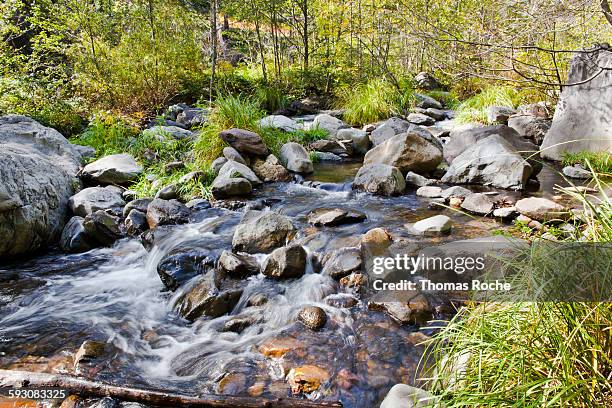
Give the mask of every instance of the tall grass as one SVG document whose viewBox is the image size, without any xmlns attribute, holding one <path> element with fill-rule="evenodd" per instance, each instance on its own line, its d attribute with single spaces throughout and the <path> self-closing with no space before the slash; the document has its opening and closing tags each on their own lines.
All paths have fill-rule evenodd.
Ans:
<svg viewBox="0 0 612 408">
<path fill-rule="evenodd" d="M 512 271 L 513 293 L 494 302 L 470 302 L 433 338 L 425 358 L 434 362 L 429 380 L 432 390 L 440 396 L 446 407 L 574 407 L 583 408 L 612 406 L 612 303 L 610 299 L 612 259 L 609 255 L 612 238 L 612 207 L 609 196 L 610 187 L 594 173 L 594 185 L 598 191 L 592 194 L 565 189 L 565 193 L 569 194 L 583 206 L 582 224 L 574 238 L 595 244 L 584 246 L 564 242 L 561 247 L 537 240 L 516 257 L 506 261 L 506 269 Z M 576 295 L 590 295 L 593 302 L 577 301 L 550 301 L 554 298 L 567 300 L 578 299 Z M 576 251 L 565 256 L 560 256 L 568 246 Z"/>
<path fill-rule="evenodd" d="M 394 85 L 383 79 L 374 79 L 366 83 L 350 88 L 343 88 L 338 95 L 339 103 L 338 107 L 345 110 L 344 119 L 348 122 L 355 125 L 362 125 L 375 122 L 403 112 L 410 106 L 413 100 L 413 90 L 409 87 L 402 87 L 401 91 L 397 89 Z"/>
<path fill-rule="evenodd" d="M 488 123 L 487 114 L 487 109 L 491 106 L 502 106 L 514 108 L 521 102 L 521 94 L 513 88 L 505 86 L 491 86 L 484 89 L 479 93 L 465 100 L 458 105 L 456 113 L 456 118 L 458 122 L 463 123 L 475 122 Z"/>
<path fill-rule="evenodd" d="M 569 165 L 580 164 L 587 168 L 590 167 L 598 174 L 603 175 L 612 176 L 612 154 L 608 152 L 593 152 L 584 151 L 576 153 L 564 153 L 562 161 L 564 165 Z"/>
</svg>

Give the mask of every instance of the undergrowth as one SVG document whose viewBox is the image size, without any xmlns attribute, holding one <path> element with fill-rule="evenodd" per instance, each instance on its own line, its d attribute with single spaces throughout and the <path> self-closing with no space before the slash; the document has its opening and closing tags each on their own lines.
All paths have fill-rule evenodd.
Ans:
<svg viewBox="0 0 612 408">
<path fill-rule="evenodd" d="M 473 122 L 488 123 L 487 114 L 487 109 L 492 106 L 500 106 L 514 108 L 522 101 L 522 96 L 516 89 L 505 86 L 491 86 L 485 88 L 479 93 L 461 102 L 457 107 L 456 114 L 456 118 L 459 123 L 468 123 Z"/>
<path fill-rule="evenodd" d="M 612 153 L 606 152 L 591 152 L 583 151 L 576 153 L 564 153 L 562 162 L 564 166 L 571 165 L 580 164 L 586 168 L 591 167 L 594 171 L 600 175 L 605 175 L 612 176 Z"/>
</svg>

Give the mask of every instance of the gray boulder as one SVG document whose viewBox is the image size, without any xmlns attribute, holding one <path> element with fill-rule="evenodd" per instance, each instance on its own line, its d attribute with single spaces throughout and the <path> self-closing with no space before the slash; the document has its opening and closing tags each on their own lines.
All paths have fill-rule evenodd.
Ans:
<svg viewBox="0 0 612 408">
<path fill-rule="evenodd" d="M 441 187 L 437 186 L 425 186 L 418 188 L 416 191 L 416 195 L 421 197 L 432 198 L 436 198 L 441 197 L 442 189 Z"/>
<path fill-rule="evenodd" d="M 91 237 L 89 237 L 85 231 L 83 224 L 84 217 L 74 216 L 67 223 L 62 232 L 60 240 L 60 247 L 63 251 L 73 253 L 85 252 L 93 247 Z"/>
<path fill-rule="evenodd" d="M 237 150 L 239 153 L 249 156 L 251 155 L 256 156 L 266 156 L 269 154 L 269 150 L 261 138 L 257 133 L 248 130 L 232 128 L 232 129 L 222 131 L 219 135 L 221 139 Z"/>
<path fill-rule="evenodd" d="M 282 130 L 286 132 L 294 132 L 303 129 L 303 126 L 292 119 L 288 117 L 281 115 L 271 115 L 265 117 L 258 122 L 261 127 L 266 127 L 278 129 Z"/>
<path fill-rule="evenodd" d="M 561 160 L 564 152 L 570 152 L 575 153 L 583 151 L 600 152 L 612 152 L 612 103 L 610 103 L 610 90 L 612 86 L 612 59 L 612 49 L 608 47 L 590 52 L 578 52 L 572 57 L 567 83 L 574 83 L 586 82 L 578 85 L 564 87 L 553 118 L 552 124 L 543 141 L 541 148 L 542 157 L 553 160 Z"/>
<path fill-rule="evenodd" d="M 451 219 L 447 216 L 443 215 L 437 215 L 419 221 L 413 224 L 412 228 L 416 231 L 423 234 L 430 235 L 434 235 L 445 234 L 450 232 L 452 227 L 452 223 Z"/>
<path fill-rule="evenodd" d="M 328 138 L 334 138 L 337 134 L 340 129 L 346 128 L 350 127 L 346 123 L 339 119 L 335 117 L 328 114 L 323 113 L 316 116 L 314 119 L 311 128 L 317 128 L 322 129 L 328 132 Z"/>
<path fill-rule="evenodd" d="M 148 229 L 148 225 L 146 217 L 146 213 L 141 211 L 137 209 L 132 209 L 129 213 L 125 219 L 124 224 L 126 231 L 129 235 L 137 235 L 147 230 Z"/>
<path fill-rule="evenodd" d="M 144 213 L 146 213 L 148 205 L 149 205 L 152 200 L 153 199 L 147 198 L 143 198 L 141 199 L 137 199 L 133 200 L 126 204 L 122 211 L 123 217 L 127 217 L 130 212 L 135 209 Z"/>
<path fill-rule="evenodd" d="M 292 177 L 291 175 L 280 162 L 276 156 L 271 154 L 264 160 L 257 158 L 253 159 L 251 166 L 254 172 L 259 178 L 265 182 L 291 181 Z"/>
<path fill-rule="evenodd" d="M 68 203 L 70 208 L 74 214 L 84 217 L 98 210 L 112 210 L 121 214 L 122 209 L 125 205 L 122 195 L 120 190 L 112 186 L 108 186 L 106 187 L 91 187 L 82 190 L 73 196 L 69 198 Z"/>
<path fill-rule="evenodd" d="M 339 280 L 353 273 L 361 271 L 363 263 L 362 254 L 360 249 L 355 247 L 347 247 L 332 252 L 324 261 L 322 272 L 322 274 L 327 275 L 336 280 Z"/>
<path fill-rule="evenodd" d="M 83 156 L 89 154 L 91 150 L 70 144 L 57 130 L 48 128 L 25 116 L 8 115 L 0 118 L 0 234 L 3 238 L 0 242 L 0 257 L 30 253 L 58 240 L 63 230 L 68 208 L 67 204 L 77 182 L 76 175 Z"/>
<path fill-rule="evenodd" d="M 351 140 L 353 149 L 357 154 L 364 155 L 368 151 L 369 147 L 370 140 L 368 134 L 364 130 L 352 128 L 348 128 L 346 129 L 341 129 L 337 132 L 336 137 L 337 140 Z"/>
<path fill-rule="evenodd" d="M 341 162 L 344 160 L 343 157 L 337 155 L 333 153 L 316 151 L 315 150 L 314 154 L 318 162 Z"/>
<path fill-rule="evenodd" d="M 562 173 L 566 176 L 571 178 L 580 179 L 590 179 L 592 176 L 591 172 L 587 170 L 581 166 L 577 165 L 573 165 L 575 166 L 567 166 L 562 169 Z"/>
<path fill-rule="evenodd" d="M 102 210 L 100 210 L 88 215 L 83 222 L 83 226 L 86 234 L 97 242 L 103 245 L 108 246 L 112 245 L 115 241 L 125 236 L 123 226 L 120 218 Z"/>
<path fill-rule="evenodd" d="M 516 110 L 512 108 L 504 106 L 491 106 L 487 108 L 487 119 L 489 123 L 496 124 L 507 124 L 509 117 L 516 113 Z"/>
<path fill-rule="evenodd" d="M 273 250 L 285 244 L 290 236 L 294 233 L 295 229 L 288 217 L 272 212 L 265 212 L 250 210 L 245 213 L 242 218 L 240 223 L 235 230 L 232 241 L 232 247 L 235 252 L 258 253 L 269 253 Z"/>
<path fill-rule="evenodd" d="M 309 157 L 308 153 L 304 147 L 297 143 L 291 142 L 283 145 L 280 151 L 280 159 L 284 166 L 290 171 L 298 173 L 313 173 L 313 164 Z"/>
<path fill-rule="evenodd" d="M 446 173 L 442 178 L 442 182 L 458 184 L 479 184 L 508 189 L 522 189 L 526 187 L 528 179 L 533 171 L 532 167 L 520 154 L 516 153 L 514 147 L 499 135 L 493 135 L 479 141 L 464 151 L 452 161 Z"/>
<path fill-rule="evenodd" d="M 323 139 L 310 143 L 310 148 L 316 151 L 323 152 L 332 153 L 341 156 L 348 156 L 352 155 L 352 142 L 350 141 L 346 143 L 342 141 Z"/>
<path fill-rule="evenodd" d="M 464 198 L 473 193 L 472 191 L 466 188 L 459 186 L 454 186 L 444 190 L 440 193 L 440 197 L 446 199 L 444 200 L 448 200 L 453 197 Z"/>
<path fill-rule="evenodd" d="M 217 157 L 211 164 L 211 170 L 212 168 L 214 174 L 218 176 L 219 171 L 228 160 L 224 157 Z"/>
<path fill-rule="evenodd" d="M 143 135 L 149 137 L 153 137 L 161 141 L 168 139 L 172 139 L 181 140 L 185 139 L 192 140 L 196 137 L 194 133 L 186 129 L 181 128 L 177 126 L 163 126 L 157 125 L 143 131 Z"/>
<path fill-rule="evenodd" d="M 234 161 L 244 165 L 248 165 L 247 164 L 246 160 L 242 157 L 238 151 L 232 147 L 225 147 L 223 150 L 223 156 L 229 161 Z"/>
<path fill-rule="evenodd" d="M 227 178 L 225 179 L 234 178 L 243 178 L 247 180 L 254 186 L 258 186 L 264 184 L 251 169 L 245 165 L 232 160 L 228 160 L 221 168 L 219 171 L 217 178 Z"/>
<path fill-rule="evenodd" d="M 420 113 L 410 113 L 407 117 L 407 121 L 413 124 L 425 126 L 433 125 L 435 123 L 435 119 L 427 115 Z"/>
<path fill-rule="evenodd" d="M 449 142 L 444 145 L 444 157 L 449 164 L 458 156 L 467 149 L 473 146 L 479 141 L 493 135 L 498 135 L 507 141 L 512 147 L 513 151 L 520 154 L 523 158 L 527 160 L 532 167 L 531 177 L 535 177 L 543 167 L 538 152 L 539 148 L 534 144 L 522 137 L 513 129 L 505 125 L 493 125 L 491 126 L 473 127 L 461 128 L 455 131 L 451 132 Z"/>
<path fill-rule="evenodd" d="M 364 161 L 364 165 L 375 164 L 379 163 L 389 165 L 398 168 L 403 174 L 412 171 L 419 173 L 433 171 L 440 164 L 443 158 L 442 153 L 442 146 L 433 136 L 424 134 L 420 132 L 413 131 L 395 136 L 370 150 L 365 156 Z"/>
<path fill-rule="evenodd" d="M 533 220 L 544 222 L 554 219 L 564 219 L 568 217 L 568 213 L 563 206 L 549 199 L 538 197 L 529 197 L 516 201 L 515 206 L 516 210 L 521 214 L 530 218 Z"/>
<path fill-rule="evenodd" d="M 444 110 L 432 108 L 423 109 L 421 108 L 416 108 L 418 113 L 420 113 L 428 116 L 432 118 L 437 121 L 441 121 L 445 119 L 446 119 L 446 113 Z"/>
<path fill-rule="evenodd" d="M 300 245 L 292 245 L 275 249 L 266 259 L 262 266 L 262 272 L 265 276 L 276 279 L 282 279 L 299 278 L 305 274 L 307 262 L 307 254 L 304 248 Z"/>
<path fill-rule="evenodd" d="M 155 194 L 155 198 L 159 198 L 167 200 L 172 199 L 177 199 L 179 196 L 179 185 L 176 183 L 172 183 L 162 188 Z"/>
<path fill-rule="evenodd" d="M 429 108 L 442 109 L 443 107 L 441 103 L 433 98 L 429 96 L 423 94 L 417 93 L 415 93 L 416 102 L 416 106 L 420 108 L 426 109 Z"/>
<path fill-rule="evenodd" d="M 177 200 L 171 200 L 155 199 L 148 205 L 146 215 L 148 226 L 152 229 L 158 226 L 180 224 L 187 222 L 190 212 L 186 206 Z"/>
<path fill-rule="evenodd" d="M 512 115 L 508 120 L 508 126 L 515 130 L 523 137 L 531 140 L 534 144 L 538 145 L 542 144 L 543 140 L 551 125 L 551 120 L 531 115 L 521 114 Z"/>
<path fill-rule="evenodd" d="M 215 199 L 223 199 L 232 197 L 248 195 L 252 192 L 252 185 L 247 179 L 240 177 L 226 177 L 218 176 L 213 182 L 211 188 L 211 193 Z"/>
<path fill-rule="evenodd" d="M 370 135 L 370 139 L 373 145 L 376 146 L 397 135 L 402 134 L 414 129 L 414 125 L 407 121 L 403 119 L 395 117 L 391 117 L 373 130 Z"/>
<path fill-rule="evenodd" d="M 429 73 L 425 72 L 419 72 L 414 78 L 415 83 L 418 88 L 425 90 L 437 90 L 443 88 L 438 81 L 434 76 Z"/>
<path fill-rule="evenodd" d="M 437 183 L 437 180 L 427 178 L 411 171 L 409 171 L 406 175 L 406 182 L 407 186 L 420 187 L 428 186 Z"/>
<path fill-rule="evenodd" d="M 189 107 L 184 109 L 176 115 L 176 122 L 190 129 L 194 127 L 201 126 L 207 123 L 209 114 L 208 110 L 201 108 L 195 108 Z"/>
<path fill-rule="evenodd" d="M 218 261 L 218 266 L 219 270 L 224 272 L 231 277 L 236 278 L 244 278 L 249 276 L 258 274 L 261 269 L 256 257 L 246 254 L 238 254 L 225 250 L 221 254 Z"/>
<path fill-rule="evenodd" d="M 143 171 L 143 168 L 137 163 L 132 155 L 124 153 L 106 156 L 91 163 L 85 166 L 80 173 L 82 178 L 101 184 L 126 184 L 136 180 Z"/>
<path fill-rule="evenodd" d="M 359 169 L 353 182 L 353 189 L 359 189 L 373 194 L 389 196 L 400 194 L 404 191 L 406 186 L 404 178 L 398 168 L 389 165 L 376 163 L 365 165 Z"/>
<path fill-rule="evenodd" d="M 474 193 L 466 196 L 460 207 L 469 212 L 480 215 L 486 215 L 492 212 L 494 207 L 494 203 L 492 199 L 487 195 L 482 193 Z"/>
</svg>

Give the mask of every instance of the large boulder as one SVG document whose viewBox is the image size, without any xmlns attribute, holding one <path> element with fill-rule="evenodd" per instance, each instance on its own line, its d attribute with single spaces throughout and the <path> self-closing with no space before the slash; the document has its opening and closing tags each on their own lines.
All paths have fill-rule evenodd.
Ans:
<svg viewBox="0 0 612 408">
<path fill-rule="evenodd" d="M 101 184 L 125 184 L 136 180 L 143 171 L 143 168 L 137 163 L 132 155 L 124 153 L 106 156 L 87 165 L 83 168 L 80 174 L 83 179 L 92 181 Z"/>
<path fill-rule="evenodd" d="M 364 165 L 375 164 L 385 164 L 398 168 L 403 174 L 412 171 L 419 173 L 435 170 L 442 160 L 442 147 L 439 141 L 429 134 L 428 136 L 422 132 L 411 131 L 406 133 L 395 136 L 370 150 L 365 156 L 364 161 Z"/>
<path fill-rule="evenodd" d="M 520 154 L 515 152 L 514 147 L 499 135 L 492 135 L 483 139 L 464 151 L 452 161 L 447 171 L 443 177 L 441 182 L 455 184 L 479 184 L 508 189 L 524 189 L 533 171 L 532 167 Z"/>
<path fill-rule="evenodd" d="M 551 127 L 544 139 L 541 148 L 542 157 L 553 160 L 561 160 L 564 152 L 599 151 L 608 152 L 612 151 L 612 104 L 610 98 L 612 87 L 612 49 L 599 47 L 589 52 L 579 52 L 572 57 L 567 83 L 578 85 L 564 87 L 554 115 Z"/>
<path fill-rule="evenodd" d="M 414 82 L 419 89 L 428 90 L 435 90 L 442 89 L 441 85 L 438 81 L 432 74 L 425 72 L 419 72 L 414 78 Z"/>
<path fill-rule="evenodd" d="M 32 119 L 22 116 L 9 115 L 0 118 L 0 234 L 3 238 L 0 242 L 0 257 L 31 253 L 60 238 L 66 219 L 69 199 L 77 182 L 75 177 L 84 154 L 89 153 L 79 146 L 71 145 L 58 131 L 43 126 Z"/>
<path fill-rule="evenodd" d="M 474 146 L 477 142 L 492 135 L 498 135 L 512 145 L 512 151 L 519 153 L 522 157 L 528 161 L 532 168 L 531 177 L 535 177 L 543 167 L 538 153 L 539 147 L 525 139 L 513 129 L 505 125 L 493 125 L 491 126 L 482 126 L 461 128 L 451 132 L 450 139 L 444 146 L 444 157 L 447 162 L 451 163 L 453 160 L 467 149 Z"/>
<path fill-rule="evenodd" d="M 257 133 L 248 130 L 232 128 L 232 129 L 222 131 L 219 135 L 221 139 L 237 150 L 239 152 L 248 156 L 252 155 L 255 156 L 266 156 L 269 154 L 269 150 L 261 138 Z"/>
<path fill-rule="evenodd" d="M 308 153 L 304 147 L 297 143 L 293 142 L 289 142 L 282 146 L 280 152 L 280 159 L 284 166 L 289 170 L 298 173 L 313 173 L 313 164 L 309 157 Z"/>
<path fill-rule="evenodd" d="M 531 140 L 534 144 L 538 145 L 542 144 L 543 140 L 551 125 L 551 120 L 536 116 L 518 113 L 508 118 L 508 126 L 515 130 L 523 137 Z"/>
<path fill-rule="evenodd" d="M 568 214 L 563 206 L 548 199 L 537 197 L 529 197 L 517 201 L 515 205 L 516 210 L 521 214 L 538 221 L 546 221 L 554 219 L 567 218 Z"/>
<path fill-rule="evenodd" d="M 370 139 L 373 145 L 376 146 L 397 135 L 402 134 L 414 129 L 415 125 L 403 119 L 395 117 L 391 117 L 373 130 L 370 135 Z"/>
<path fill-rule="evenodd" d="M 275 249 L 266 259 L 262 267 L 262 273 L 266 276 L 275 279 L 282 279 L 299 278 L 305 274 L 307 262 L 307 254 L 304 248 L 300 245 L 292 245 Z"/>
<path fill-rule="evenodd" d="M 126 201 L 123 200 L 121 190 L 113 186 L 108 186 L 106 187 L 92 187 L 81 190 L 76 194 L 68 199 L 68 203 L 70 208 L 74 214 L 79 216 L 84 217 L 98 210 L 110 210 L 121 213 Z"/>
<path fill-rule="evenodd" d="M 339 130 L 345 128 L 349 127 L 346 123 L 339 119 L 335 117 L 328 114 L 323 113 L 316 116 L 312 124 L 312 128 L 318 128 L 327 131 L 330 138 L 334 138 Z"/>
<path fill-rule="evenodd" d="M 400 194 L 404 191 L 406 186 L 404 178 L 402 174 L 398 168 L 384 164 L 377 163 L 365 165 L 359 169 L 353 182 L 353 189 L 359 189 L 374 194 L 389 196 Z"/>
<path fill-rule="evenodd" d="M 213 182 L 211 186 L 211 193 L 215 199 L 224 199 L 232 197 L 243 196 L 250 194 L 252 191 L 252 185 L 247 179 L 240 177 L 224 177 L 218 176 Z"/>
<path fill-rule="evenodd" d="M 303 129 L 303 126 L 292 119 L 288 117 L 281 115 L 271 115 L 265 117 L 258 122 L 261 127 L 268 127 L 272 128 L 279 129 L 286 132 L 294 132 Z"/>
<path fill-rule="evenodd" d="M 252 210 L 246 212 L 243 216 L 240 223 L 235 230 L 232 241 L 232 246 L 235 251 L 251 253 L 268 253 L 277 248 L 284 245 L 295 230 L 289 218 L 270 211 L 265 212 Z"/>
<path fill-rule="evenodd" d="M 348 128 L 346 129 L 341 129 L 337 132 L 336 137 L 337 140 L 351 140 L 353 149 L 357 154 L 364 155 L 368 151 L 369 147 L 370 140 L 368 134 L 364 130 L 353 128 Z"/>
</svg>

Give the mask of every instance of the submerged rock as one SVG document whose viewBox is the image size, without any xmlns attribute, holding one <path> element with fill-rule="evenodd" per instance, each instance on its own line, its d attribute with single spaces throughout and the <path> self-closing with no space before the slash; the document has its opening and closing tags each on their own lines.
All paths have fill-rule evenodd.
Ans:
<svg viewBox="0 0 612 408">
<path fill-rule="evenodd" d="M 305 365 L 293 368 L 289 372 L 287 379 L 293 394 L 308 393 L 315 391 L 321 387 L 321 385 L 329 381 L 330 377 L 329 373 L 325 369 L 312 365 Z"/>
<path fill-rule="evenodd" d="M 363 264 L 361 250 L 358 248 L 348 247 L 333 251 L 325 261 L 322 270 L 322 274 L 327 275 L 336 280 L 339 280 L 355 272 L 361 271 Z"/>
<path fill-rule="evenodd" d="M 306 306 L 301 309 L 298 314 L 298 320 L 302 323 L 308 328 L 315 331 L 320 329 L 325 326 L 327 320 L 327 316 L 325 312 L 322 308 L 315 306 Z"/>
<path fill-rule="evenodd" d="M 270 211 L 266 212 L 251 210 L 246 212 L 242 218 L 241 223 L 236 227 L 232 241 L 232 246 L 235 252 L 258 253 L 269 253 L 274 249 L 285 244 L 290 236 L 295 230 L 289 218 Z"/>
<path fill-rule="evenodd" d="M 305 274 L 307 262 L 307 254 L 304 248 L 300 245 L 292 245 L 276 249 L 267 257 L 262 266 L 262 272 L 265 276 L 276 279 L 282 279 L 299 278 Z"/>
<path fill-rule="evenodd" d="M 82 169 L 80 174 L 83 179 L 102 184 L 125 184 L 136 180 L 143 171 L 143 168 L 137 163 L 132 155 L 124 153 L 106 156 L 87 165 Z"/>
<path fill-rule="evenodd" d="M 193 321 L 202 316 L 214 317 L 218 317 L 228 313 L 232 310 L 239 300 L 242 294 L 242 289 L 235 288 L 224 290 L 220 290 L 215 281 L 215 271 L 210 271 L 204 275 L 189 289 L 181 296 L 180 296 L 175 304 L 176 311 L 187 320 Z"/>
<path fill-rule="evenodd" d="M 369 164 L 360 168 L 353 182 L 353 189 L 360 189 L 370 193 L 388 196 L 400 194 L 405 190 L 405 180 L 398 168 L 384 164 Z"/>
</svg>

